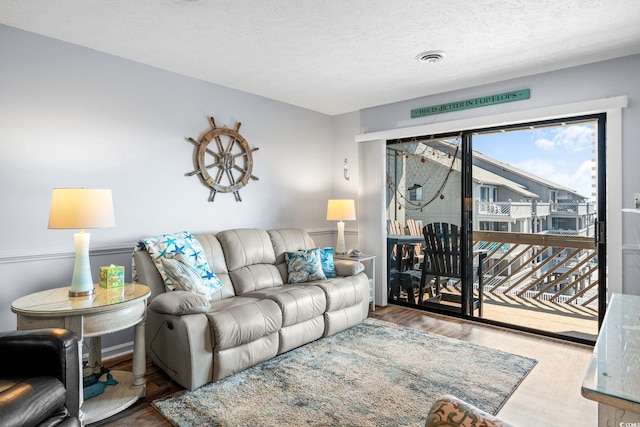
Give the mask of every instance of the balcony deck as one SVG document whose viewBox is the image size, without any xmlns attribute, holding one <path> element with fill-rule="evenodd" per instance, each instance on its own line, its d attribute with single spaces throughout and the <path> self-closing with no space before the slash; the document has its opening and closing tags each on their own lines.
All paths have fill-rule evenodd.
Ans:
<svg viewBox="0 0 640 427">
<path fill-rule="evenodd" d="M 485 293 L 483 300 L 483 319 L 524 328 L 533 329 L 546 332 L 595 342 L 598 334 L 598 316 L 597 311 L 591 308 L 570 304 L 553 302 L 529 298 L 500 294 Z M 443 292 L 460 294 L 455 288 L 447 287 Z M 478 309 L 473 313 L 478 317 Z"/>
<path fill-rule="evenodd" d="M 484 294 L 483 319 L 534 329 L 577 338 L 596 341 L 598 332 L 598 318 L 597 311 L 590 308 L 568 304 L 545 301 L 501 294 Z"/>
<path fill-rule="evenodd" d="M 597 250 L 592 237 L 559 234 L 499 232 L 474 230 L 474 254 L 485 253 L 484 258 L 475 257 L 474 266 L 482 265 L 483 289 L 483 319 L 500 323 L 588 341 L 595 341 L 598 333 L 598 288 L 600 283 L 598 271 Z M 422 293 L 424 302 L 438 292 L 434 288 L 435 276 L 431 275 L 427 284 L 420 290 L 419 259 L 412 259 L 409 250 L 407 267 L 400 274 L 401 264 L 397 269 L 395 279 L 390 269 L 388 276 L 394 281 L 389 284 L 389 301 L 397 300 L 414 305 Z M 462 287 L 460 279 L 451 279 L 439 283 L 444 297 L 446 293 L 459 294 Z M 459 302 L 448 302 L 457 299 L 442 297 L 437 302 L 444 310 L 447 305 L 459 306 Z M 478 298 L 479 281 L 476 275 L 473 285 L 474 293 Z M 437 266 L 437 261 L 428 260 Z M 393 265 L 390 257 L 389 265 Z"/>
</svg>

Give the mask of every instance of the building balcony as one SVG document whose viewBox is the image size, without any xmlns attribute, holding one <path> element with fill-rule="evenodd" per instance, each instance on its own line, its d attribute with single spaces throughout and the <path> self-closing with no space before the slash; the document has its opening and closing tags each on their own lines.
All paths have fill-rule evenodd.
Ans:
<svg viewBox="0 0 640 427">
<path fill-rule="evenodd" d="M 488 221 L 492 220 L 496 221 L 529 218 L 533 217 L 542 218 L 550 216 L 570 218 L 574 218 L 588 216 L 594 216 L 596 212 L 595 203 L 587 202 L 556 203 L 542 202 L 533 203 L 529 202 L 513 202 L 509 201 L 493 202 L 486 202 L 476 201 L 475 212 L 479 220 Z"/>
<path fill-rule="evenodd" d="M 551 203 L 551 214 L 555 216 L 573 217 L 577 217 L 591 215 L 595 215 L 596 211 L 596 207 L 595 203 L 589 202 L 571 202 L 567 203 Z"/>
<path fill-rule="evenodd" d="M 519 219 L 532 218 L 532 204 L 529 202 L 484 202 L 476 201 L 475 211 L 474 211 L 478 220 L 487 221 L 505 221 Z"/>
</svg>

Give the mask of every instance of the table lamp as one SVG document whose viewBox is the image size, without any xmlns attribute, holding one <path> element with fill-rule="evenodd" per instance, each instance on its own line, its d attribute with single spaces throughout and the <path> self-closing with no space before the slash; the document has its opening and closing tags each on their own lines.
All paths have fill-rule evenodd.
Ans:
<svg viewBox="0 0 640 427">
<path fill-rule="evenodd" d="M 346 199 L 332 199 L 328 201 L 326 219 L 329 220 L 337 220 L 338 231 L 336 247 L 336 254 L 346 254 L 346 248 L 344 234 L 344 220 L 356 220 L 355 205 L 354 200 Z"/>
<path fill-rule="evenodd" d="M 70 188 L 53 189 L 48 226 L 49 229 L 79 229 L 80 231 L 74 234 L 75 248 L 75 261 L 71 286 L 69 293 L 71 297 L 92 295 L 94 291 L 93 281 L 90 266 L 89 251 L 90 233 L 85 233 L 83 229 L 92 228 L 114 227 L 115 223 L 111 190 L 105 189 Z"/>
</svg>

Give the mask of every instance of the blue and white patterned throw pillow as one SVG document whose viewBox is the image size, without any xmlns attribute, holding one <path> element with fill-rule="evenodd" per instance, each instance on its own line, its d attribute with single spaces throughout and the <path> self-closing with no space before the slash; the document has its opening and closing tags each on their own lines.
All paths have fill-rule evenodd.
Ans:
<svg viewBox="0 0 640 427">
<path fill-rule="evenodd" d="M 322 269 L 321 256 L 322 249 L 316 248 L 309 250 L 305 250 L 294 252 L 285 252 L 285 257 L 287 262 L 288 276 L 288 283 L 302 283 L 314 280 L 322 280 L 327 279 Z"/>
<path fill-rule="evenodd" d="M 162 264 L 162 258 L 173 258 L 178 254 L 183 255 L 189 265 L 197 270 L 204 284 L 212 292 L 222 287 L 222 282 L 215 276 L 208 263 L 202 247 L 198 241 L 187 231 L 171 234 L 163 234 L 150 237 L 139 242 L 139 245 L 145 248 L 149 253 L 162 277 L 167 289 L 172 290 L 176 289 L 175 285 L 166 273 Z"/>
<path fill-rule="evenodd" d="M 327 247 L 325 248 L 321 248 L 321 260 L 322 268 L 326 278 L 333 278 L 337 277 L 335 268 L 333 254 L 334 256 L 334 249 L 331 247 Z"/>
<path fill-rule="evenodd" d="M 189 259 L 180 253 L 176 253 L 172 258 L 165 257 L 160 260 L 166 274 L 176 289 L 195 293 L 204 296 L 211 302 L 213 295 L 222 285 L 219 279 L 214 274 L 213 278 L 216 283 L 216 288 L 212 287 L 202 279 L 198 270 L 190 264 Z"/>
</svg>

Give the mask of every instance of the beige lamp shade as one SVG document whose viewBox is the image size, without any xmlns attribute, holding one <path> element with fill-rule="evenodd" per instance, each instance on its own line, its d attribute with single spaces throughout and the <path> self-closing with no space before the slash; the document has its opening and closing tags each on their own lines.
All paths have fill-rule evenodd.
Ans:
<svg viewBox="0 0 640 427">
<path fill-rule="evenodd" d="M 350 220 L 355 220 L 356 218 L 355 204 L 354 200 L 348 199 L 330 199 L 328 201 L 326 219 L 329 220 L 335 220 L 339 221 Z"/>
<path fill-rule="evenodd" d="M 48 226 L 49 229 L 81 229 L 111 227 L 115 226 L 114 214 L 112 196 L 112 191 L 108 189 L 66 188 L 53 189 L 52 195 Z"/>
</svg>

